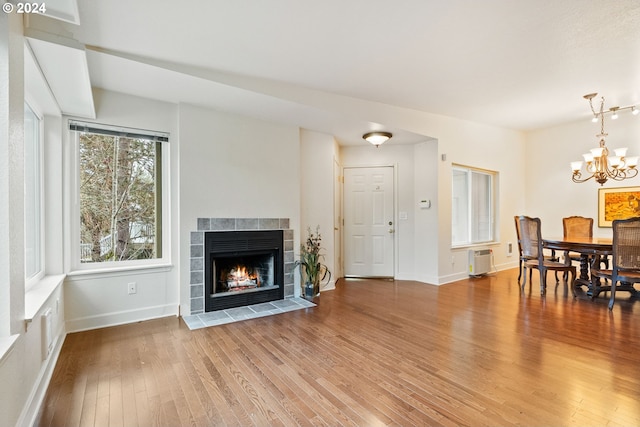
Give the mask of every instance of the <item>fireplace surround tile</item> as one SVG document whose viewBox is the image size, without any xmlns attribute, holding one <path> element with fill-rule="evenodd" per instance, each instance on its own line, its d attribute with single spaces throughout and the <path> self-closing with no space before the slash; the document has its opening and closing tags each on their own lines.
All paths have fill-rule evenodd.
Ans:
<svg viewBox="0 0 640 427">
<path fill-rule="evenodd" d="M 192 298 L 191 301 L 191 309 L 192 313 L 203 313 L 204 311 L 204 299 L 203 297 L 199 297 L 197 298 Z"/>
<path fill-rule="evenodd" d="M 204 290 L 203 286 L 191 286 L 190 288 L 191 298 L 196 298 L 203 297 L 203 290 Z"/>
<path fill-rule="evenodd" d="M 190 285 L 203 285 L 204 283 L 203 276 L 204 278 L 204 272 L 203 270 L 195 271 L 191 270 L 193 271 L 190 271 Z"/>
<path fill-rule="evenodd" d="M 190 277 L 191 315 L 204 313 L 204 231 L 232 231 L 255 230 L 283 230 L 284 248 L 283 258 L 284 262 L 284 298 L 291 298 L 294 294 L 295 279 L 294 272 L 295 268 L 294 259 L 294 232 L 289 227 L 289 218 L 197 218 L 197 231 L 190 232 Z"/>
<path fill-rule="evenodd" d="M 239 218 L 237 219 L 236 220 L 236 230 L 255 230 L 259 229 L 259 219 L 255 218 Z"/>
<path fill-rule="evenodd" d="M 190 254 L 191 258 L 199 258 L 203 257 L 204 250 L 203 249 L 203 243 L 198 243 L 200 244 L 192 244 L 190 248 Z"/>
<path fill-rule="evenodd" d="M 197 271 L 202 270 L 204 269 L 203 258 L 191 258 L 190 261 L 191 265 L 190 266 L 191 271 Z"/>
<path fill-rule="evenodd" d="M 197 230 L 200 230 L 205 231 L 210 229 L 210 219 L 208 218 L 198 218 L 197 223 Z"/>
<path fill-rule="evenodd" d="M 235 230 L 236 226 L 236 218 L 210 218 L 210 231 L 230 231 Z"/>
<path fill-rule="evenodd" d="M 259 219 L 259 229 L 264 230 L 270 230 L 279 229 L 280 225 L 280 223 L 279 219 L 275 218 L 266 218 L 262 219 Z"/>
<path fill-rule="evenodd" d="M 202 245 L 204 241 L 204 233 L 202 232 L 190 232 L 191 236 L 190 243 L 193 245 Z"/>
</svg>

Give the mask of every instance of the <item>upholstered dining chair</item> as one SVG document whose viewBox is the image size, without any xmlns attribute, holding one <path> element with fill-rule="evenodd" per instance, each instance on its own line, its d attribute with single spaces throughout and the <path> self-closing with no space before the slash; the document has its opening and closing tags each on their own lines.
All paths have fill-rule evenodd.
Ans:
<svg viewBox="0 0 640 427">
<path fill-rule="evenodd" d="M 632 287 L 634 283 L 640 283 L 640 217 L 636 217 L 630 219 L 612 221 L 613 232 L 612 253 L 612 269 L 592 269 L 592 275 L 599 278 L 609 279 L 611 283 L 610 300 L 608 306 L 611 311 L 614 305 L 615 299 L 616 289 L 625 290 L 636 294 L 636 290 Z"/>
<path fill-rule="evenodd" d="M 523 268 L 523 262 L 527 260 L 527 257 L 524 256 L 523 253 L 521 241 L 519 215 L 515 215 L 514 218 L 516 233 L 519 255 L 519 275 L 517 280 L 519 284 L 522 276 Z M 545 255 L 545 259 L 549 261 L 559 261 L 555 254 L 553 250 L 551 255 Z M 532 268 L 529 272 L 529 279 L 531 282 L 532 272 Z M 556 273 L 556 281 L 557 279 L 557 271 Z"/>
<path fill-rule="evenodd" d="M 570 280 L 568 284 L 575 296 L 574 286 L 576 275 L 576 268 L 572 265 L 546 259 L 543 252 L 543 242 L 541 230 L 541 220 L 538 218 L 533 218 L 526 216 L 519 216 L 520 232 L 520 238 L 522 247 L 523 257 L 524 277 L 522 287 L 523 291 L 526 284 L 526 269 L 538 269 L 540 274 L 540 287 L 541 295 L 546 294 L 546 279 L 547 271 L 566 272 L 570 273 Z M 558 281 L 556 275 L 556 282 Z"/>
</svg>

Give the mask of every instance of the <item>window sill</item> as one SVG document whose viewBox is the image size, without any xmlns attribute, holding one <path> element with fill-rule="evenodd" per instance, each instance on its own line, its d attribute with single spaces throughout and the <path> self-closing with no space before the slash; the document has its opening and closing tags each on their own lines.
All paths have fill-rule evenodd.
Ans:
<svg viewBox="0 0 640 427">
<path fill-rule="evenodd" d="M 475 244 L 464 244 L 457 246 L 452 246 L 451 249 L 454 250 L 474 249 L 475 248 L 483 248 L 495 246 L 500 244 L 501 243 L 494 241 L 490 241 L 492 242 L 487 242 Z"/>
<path fill-rule="evenodd" d="M 150 264 L 148 265 L 143 265 L 120 267 L 110 267 L 97 269 L 77 270 L 68 273 L 67 276 L 72 280 L 75 278 L 82 278 L 82 279 L 93 276 L 98 276 L 102 277 L 109 276 L 117 276 L 129 274 L 140 274 L 157 271 L 158 272 L 163 272 L 170 271 L 174 265 L 170 264 Z"/>
<path fill-rule="evenodd" d="M 20 334 L 0 338 L 0 367 L 4 363 L 6 359 L 11 352 Z"/>
<path fill-rule="evenodd" d="M 53 293 L 62 283 L 66 277 L 63 273 L 59 275 L 55 275 L 45 276 L 28 289 L 25 294 L 25 320 L 30 323 L 35 317 L 42 307 Z"/>
</svg>

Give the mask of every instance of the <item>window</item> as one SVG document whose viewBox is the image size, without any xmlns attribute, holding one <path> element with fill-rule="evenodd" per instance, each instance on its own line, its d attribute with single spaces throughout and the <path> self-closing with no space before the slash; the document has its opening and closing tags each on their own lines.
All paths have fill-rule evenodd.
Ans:
<svg viewBox="0 0 640 427">
<path fill-rule="evenodd" d="M 43 248 L 42 239 L 42 223 L 43 219 L 42 210 L 42 168 L 41 145 L 41 120 L 29 105 L 25 103 L 24 112 L 24 176 L 25 198 L 24 213 L 25 221 L 24 225 L 25 231 L 25 276 L 28 281 L 36 279 L 43 273 L 42 253 Z"/>
<path fill-rule="evenodd" d="M 77 265 L 102 263 L 106 264 L 121 263 L 138 264 L 162 258 L 162 159 L 163 143 L 169 142 L 166 134 L 113 127 L 72 121 L 70 125 L 77 147 L 78 168 L 77 172 L 78 194 L 79 247 L 74 251 Z"/>
<path fill-rule="evenodd" d="M 452 171 L 452 246 L 458 246 L 491 242 L 495 240 L 494 226 L 495 222 L 495 199 L 494 194 L 497 183 L 497 173 L 458 165 L 454 165 Z"/>
</svg>

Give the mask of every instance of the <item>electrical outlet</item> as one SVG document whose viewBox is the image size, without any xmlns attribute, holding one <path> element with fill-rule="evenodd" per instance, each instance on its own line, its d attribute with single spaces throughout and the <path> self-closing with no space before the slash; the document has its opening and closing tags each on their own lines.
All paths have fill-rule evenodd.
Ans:
<svg viewBox="0 0 640 427">
<path fill-rule="evenodd" d="M 513 246 L 512 242 L 508 242 L 507 245 L 507 256 L 512 256 L 513 254 Z"/>
<path fill-rule="evenodd" d="M 132 283 L 128 283 L 128 294 L 136 294 L 137 292 L 137 287 L 136 282 L 130 282 Z"/>
</svg>

